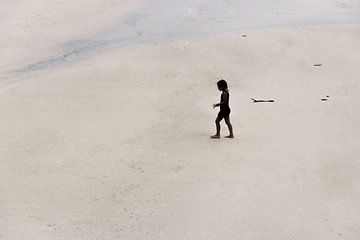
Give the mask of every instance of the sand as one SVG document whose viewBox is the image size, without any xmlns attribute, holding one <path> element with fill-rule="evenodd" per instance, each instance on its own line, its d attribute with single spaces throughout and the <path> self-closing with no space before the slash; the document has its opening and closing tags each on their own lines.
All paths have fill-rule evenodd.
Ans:
<svg viewBox="0 0 360 240">
<path fill-rule="evenodd" d="M 53 31 L 51 26 L 40 27 L 37 34 L 24 35 L 25 25 L 1 25 L 6 37 L 0 40 L 1 51 L 0 124 L 0 239 L 12 240 L 25 239 L 115 239 L 182 239 L 285 239 L 360 239 L 360 197 L 359 156 L 360 113 L 357 103 L 360 56 L 360 25 L 356 23 L 320 24 L 260 27 L 197 34 L 155 38 L 128 32 L 141 39 L 123 43 L 115 42 L 112 37 L 93 42 L 77 52 L 73 45 L 68 49 L 66 44 L 86 39 L 99 40 L 99 32 L 105 32 L 119 16 L 133 13 L 142 3 L 135 4 L 125 1 L 91 1 L 91 5 L 83 4 L 80 12 L 73 13 L 70 1 L 57 1 L 68 13 L 47 11 L 50 5 L 33 0 L 50 19 L 56 15 L 63 23 L 52 40 L 38 43 L 36 37 Z M 231 119 L 234 127 L 235 139 L 209 139 L 215 130 L 214 122 L 217 112 L 210 106 L 219 100 L 220 93 L 216 88 L 216 81 L 221 78 L 227 79 L 230 89 Z M 99 19 L 86 30 L 81 22 L 70 20 L 93 16 L 97 12 Z M 1 15 L 4 20 L 28 23 L 30 19 Z M 2 3 L 7 10 L 19 8 L 15 2 Z M 340 1 L 324 1 L 332 12 Z M 251 99 L 274 99 L 274 103 L 253 103 Z M 34 12 L 29 3 L 26 11 L 18 16 Z M 222 123 L 222 136 L 227 135 L 226 125 Z M 66 31 L 69 26 L 85 32 Z M 94 11 L 102 7 L 108 11 L 102 19 L 103 11 Z M 61 57 L 64 52 L 71 57 Z M 357 1 L 345 1 L 354 5 Z M 320 101 L 328 95 L 328 101 Z"/>
</svg>

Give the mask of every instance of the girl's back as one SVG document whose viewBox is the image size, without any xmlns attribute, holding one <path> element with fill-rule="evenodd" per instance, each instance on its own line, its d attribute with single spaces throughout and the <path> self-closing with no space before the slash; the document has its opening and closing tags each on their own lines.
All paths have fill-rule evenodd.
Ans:
<svg viewBox="0 0 360 240">
<path fill-rule="evenodd" d="M 221 95 L 221 101 L 219 102 L 224 103 L 220 105 L 220 109 L 229 109 L 229 92 L 227 90 L 223 90 L 223 91 Z"/>
</svg>

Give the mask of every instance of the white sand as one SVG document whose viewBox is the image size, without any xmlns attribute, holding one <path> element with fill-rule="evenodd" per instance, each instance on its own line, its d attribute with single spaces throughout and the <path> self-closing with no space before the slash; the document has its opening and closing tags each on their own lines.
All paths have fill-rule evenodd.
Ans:
<svg viewBox="0 0 360 240">
<path fill-rule="evenodd" d="M 95 0 L 87 1 L 61 0 L 52 0 L 50 4 L 48 0 L 2 0 L 0 3 L 0 32 L 1 36 L 0 41 L 1 50 L 0 55 L 0 77 L 8 70 L 14 70 L 25 65 L 40 61 L 56 54 L 61 54 L 64 48 L 63 44 L 65 43 L 92 36 L 103 29 L 108 28 L 120 17 L 128 14 L 139 5 L 138 1 Z"/>
<path fill-rule="evenodd" d="M 61 53 L 61 43 L 86 38 L 101 30 L 87 31 L 77 36 L 62 29 L 54 39 L 59 42 L 49 44 L 54 51 L 42 47 L 34 62 L 29 57 L 35 52 L 28 48 L 26 37 L 18 43 L 1 39 L 1 46 L 8 46 L 5 55 L 11 59 L 10 66 L 3 57 L 0 63 L 6 69 L 2 73 L 9 76 L 0 88 L 0 239 L 12 240 L 27 239 L 112 239 L 216 240 L 221 239 L 343 239 L 358 240 L 360 236 L 360 178 L 358 173 L 360 169 L 360 112 L 357 106 L 360 56 L 360 26 L 356 24 L 261 29 L 184 38 L 174 41 L 164 41 L 121 46 L 113 45 L 87 54 L 76 60 L 39 70 L 16 74 L 10 71 Z M 230 86 L 232 118 L 236 139 L 208 139 L 215 129 L 214 120 L 218 110 L 211 110 L 211 104 L 219 99 L 220 93 L 216 88 L 216 80 L 226 78 Z M 275 99 L 275 103 L 252 103 L 251 98 Z M 99 29 L 110 23 L 103 19 Z M 330 95 L 329 101 L 320 101 L 325 95 Z M 222 136 L 228 133 L 223 123 Z M 123 13 L 134 10 L 130 5 Z M 91 1 L 102 6 L 102 1 Z M 14 56 L 10 46 L 15 47 Z M 115 18 L 116 9 L 111 12 Z M 321 67 L 313 67 L 320 62 Z"/>
</svg>

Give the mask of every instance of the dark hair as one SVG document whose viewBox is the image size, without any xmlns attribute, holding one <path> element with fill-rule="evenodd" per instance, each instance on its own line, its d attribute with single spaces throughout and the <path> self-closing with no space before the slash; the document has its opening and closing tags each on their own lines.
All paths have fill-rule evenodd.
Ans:
<svg viewBox="0 0 360 240">
<path fill-rule="evenodd" d="M 227 89 L 228 87 L 227 82 L 223 79 L 222 79 L 218 81 L 217 84 L 218 88 L 221 89 Z"/>
</svg>

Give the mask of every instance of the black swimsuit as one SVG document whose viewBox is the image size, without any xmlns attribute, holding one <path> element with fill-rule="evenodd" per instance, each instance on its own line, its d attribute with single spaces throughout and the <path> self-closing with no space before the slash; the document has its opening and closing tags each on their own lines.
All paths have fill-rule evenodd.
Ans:
<svg viewBox="0 0 360 240">
<path fill-rule="evenodd" d="M 220 104 L 220 112 L 218 113 L 218 117 L 221 121 L 222 118 L 228 117 L 231 111 L 229 105 L 229 95 L 228 91 L 224 91 L 221 96 L 221 101 L 219 102 L 223 104 Z M 223 98 L 223 94 L 226 93 L 228 94 L 228 96 L 226 103 Z"/>
</svg>

